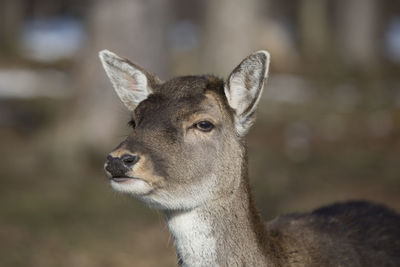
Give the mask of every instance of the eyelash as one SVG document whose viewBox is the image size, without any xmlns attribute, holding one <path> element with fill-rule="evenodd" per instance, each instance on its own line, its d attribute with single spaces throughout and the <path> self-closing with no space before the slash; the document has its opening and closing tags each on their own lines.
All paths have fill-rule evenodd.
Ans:
<svg viewBox="0 0 400 267">
<path fill-rule="evenodd" d="M 210 131 L 215 127 L 211 122 L 207 121 L 201 121 L 199 122 L 194 124 L 193 126 L 198 129 L 205 132 L 209 132 Z M 136 128 L 136 123 L 134 119 L 132 119 L 127 123 L 128 125 L 128 126 L 134 129 Z M 206 128 L 200 127 L 201 124 L 205 124 L 209 124 L 209 127 L 205 129 Z"/>
<path fill-rule="evenodd" d="M 128 126 L 134 129 L 136 128 L 136 124 L 135 120 L 131 119 L 127 124 L 128 124 Z"/>
</svg>

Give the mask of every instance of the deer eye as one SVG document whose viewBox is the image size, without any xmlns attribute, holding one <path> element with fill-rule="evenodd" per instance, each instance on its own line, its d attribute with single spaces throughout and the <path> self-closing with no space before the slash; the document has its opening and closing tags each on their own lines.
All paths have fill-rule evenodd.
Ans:
<svg viewBox="0 0 400 267">
<path fill-rule="evenodd" d="M 132 119 L 128 122 L 128 126 L 134 129 L 136 128 L 136 123 L 134 119 Z"/>
<path fill-rule="evenodd" d="M 212 130 L 214 127 L 214 126 L 211 122 L 207 121 L 201 121 L 197 123 L 194 126 L 198 129 L 204 132 L 208 132 Z"/>
</svg>

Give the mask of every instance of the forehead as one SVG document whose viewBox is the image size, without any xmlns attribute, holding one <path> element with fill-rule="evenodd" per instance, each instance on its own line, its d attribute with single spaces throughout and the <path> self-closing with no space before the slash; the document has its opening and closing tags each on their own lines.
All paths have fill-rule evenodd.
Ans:
<svg viewBox="0 0 400 267">
<path fill-rule="evenodd" d="M 151 115 L 148 113 L 156 113 L 157 117 L 173 116 L 175 117 L 180 115 L 182 116 L 197 112 L 214 112 L 216 109 L 221 110 L 226 103 L 224 103 L 223 88 L 224 84 L 222 80 L 212 76 L 186 76 L 184 77 L 178 77 L 168 81 L 153 89 L 154 93 L 141 103 L 135 111 L 135 114 L 139 115 Z"/>
<path fill-rule="evenodd" d="M 182 98 L 195 98 L 200 95 L 204 95 L 208 91 L 213 91 L 219 95 L 223 95 L 223 88 L 224 84 L 222 80 L 214 76 L 208 75 L 202 76 L 189 76 L 177 77 L 170 80 L 166 82 L 155 88 L 155 93 L 163 95 L 169 98 L 181 99 Z"/>
</svg>

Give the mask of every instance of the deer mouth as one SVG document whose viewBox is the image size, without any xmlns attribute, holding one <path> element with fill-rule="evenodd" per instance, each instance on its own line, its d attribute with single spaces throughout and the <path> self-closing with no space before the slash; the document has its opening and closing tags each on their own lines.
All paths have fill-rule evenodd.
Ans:
<svg viewBox="0 0 400 267">
<path fill-rule="evenodd" d="M 125 176 L 119 176 L 117 177 L 111 177 L 111 180 L 118 183 L 127 183 L 133 180 L 138 180 L 138 178 Z"/>
</svg>

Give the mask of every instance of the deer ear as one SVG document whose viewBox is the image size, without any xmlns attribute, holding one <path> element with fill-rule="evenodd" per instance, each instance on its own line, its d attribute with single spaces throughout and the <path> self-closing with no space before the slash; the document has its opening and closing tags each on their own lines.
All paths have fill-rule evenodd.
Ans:
<svg viewBox="0 0 400 267">
<path fill-rule="evenodd" d="M 234 111 L 236 130 L 240 136 L 244 136 L 248 131 L 254 121 L 256 108 L 263 90 L 264 81 L 268 74 L 270 56 L 267 51 L 258 51 L 245 58 L 233 71 L 230 75 L 225 85 L 224 91 L 229 104 Z"/>
<path fill-rule="evenodd" d="M 139 66 L 107 50 L 103 50 L 99 52 L 99 56 L 106 73 L 120 99 L 128 109 L 132 111 L 153 92 L 153 86 L 162 82 L 158 78 L 150 74 Z"/>
</svg>

